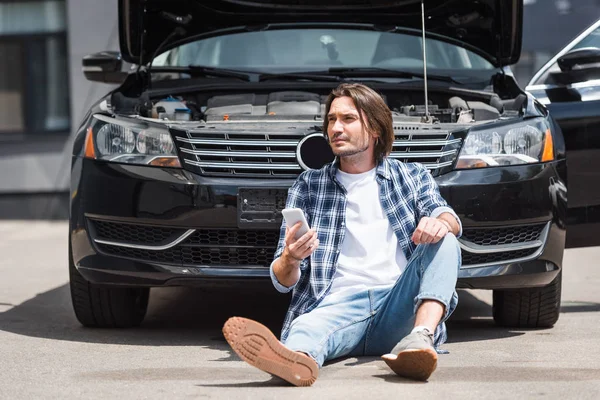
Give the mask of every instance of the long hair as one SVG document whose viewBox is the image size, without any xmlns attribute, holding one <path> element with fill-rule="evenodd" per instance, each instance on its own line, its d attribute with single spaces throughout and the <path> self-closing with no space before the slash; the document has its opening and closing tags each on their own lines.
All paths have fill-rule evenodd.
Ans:
<svg viewBox="0 0 600 400">
<path fill-rule="evenodd" d="M 380 95 L 372 89 L 363 84 L 355 83 L 343 83 L 333 90 L 327 98 L 323 125 L 323 132 L 328 138 L 328 128 L 329 122 L 327 117 L 333 100 L 339 97 L 350 97 L 353 101 L 358 113 L 362 125 L 370 135 L 379 135 L 374 148 L 374 154 L 376 162 L 379 162 L 391 152 L 395 136 L 393 130 L 392 115 L 390 110 Z"/>
</svg>

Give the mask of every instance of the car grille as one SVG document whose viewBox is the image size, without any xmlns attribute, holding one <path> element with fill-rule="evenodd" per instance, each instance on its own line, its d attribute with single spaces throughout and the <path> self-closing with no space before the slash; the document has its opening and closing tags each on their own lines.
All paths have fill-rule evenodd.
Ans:
<svg viewBox="0 0 600 400">
<path fill-rule="evenodd" d="M 472 253 L 461 249 L 462 259 L 462 267 L 468 267 L 483 264 L 490 264 L 519 259 L 533 255 L 538 249 L 525 249 L 523 250 L 510 251 L 491 253 Z"/>
<path fill-rule="evenodd" d="M 189 247 L 182 245 L 175 248 L 159 251 L 146 250 L 126 248 L 117 246 L 100 244 L 99 248 L 106 254 L 145 261 L 163 262 L 172 264 L 213 266 L 262 267 L 267 268 L 273 260 L 275 248 L 248 248 L 214 249 Z M 480 254 L 472 253 L 462 250 L 462 267 L 468 267 L 473 265 L 504 262 L 529 256 L 535 253 L 535 249 L 527 249 L 523 250 Z"/>
<path fill-rule="evenodd" d="M 151 238 L 156 243 L 173 242 L 177 233 L 189 231 L 185 229 L 155 227 L 94 220 L 92 225 L 97 228 L 92 232 L 94 239 L 110 240 L 110 243 L 96 243 L 99 250 L 105 254 L 144 261 L 157 262 L 186 266 L 197 266 L 216 267 L 225 266 L 243 268 L 268 268 L 272 260 L 279 237 L 279 230 L 199 229 L 180 242 L 168 248 L 159 250 L 135 248 L 142 238 Z M 496 246 L 526 243 L 545 239 L 541 236 L 547 224 L 518 227 L 480 228 L 465 228 L 461 240 L 480 245 L 482 249 L 491 249 Z M 531 257 L 540 250 L 540 246 L 531 248 L 477 253 L 461 248 L 463 268 L 488 264 L 501 263 Z"/>
<path fill-rule="evenodd" d="M 290 123 L 274 123 L 269 123 L 269 131 L 264 128 L 265 124 L 254 127 L 249 123 L 244 125 L 244 130 L 231 123 L 226 129 L 218 125 L 203 126 L 185 131 L 173 129 L 179 153 L 184 162 L 184 168 L 193 172 L 209 176 L 224 176 L 274 178 L 294 178 L 303 171 L 296 158 L 296 149 L 301 139 L 307 135 L 318 132 L 314 126 L 308 127 L 294 126 Z M 421 127 L 417 125 L 395 124 L 394 129 L 396 138 L 390 157 L 406 162 L 419 162 L 434 172 L 452 165 L 457 156 L 462 140 L 454 137 L 450 131 L 439 129 Z"/>
<path fill-rule="evenodd" d="M 463 268 L 479 266 L 490 265 L 497 263 L 513 261 L 532 258 L 542 250 L 549 227 L 549 223 L 529 225 L 506 227 L 468 228 L 463 229 L 463 234 L 459 239 L 461 246 Z"/>
<path fill-rule="evenodd" d="M 265 230 L 261 231 L 253 230 L 199 230 L 192 235 L 185 243 L 187 245 L 210 245 L 233 246 L 241 247 L 242 246 L 249 246 L 272 247 L 277 244 L 279 237 L 279 230 Z"/>
<path fill-rule="evenodd" d="M 183 265 L 206 265 L 246 267 L 268 267 L 273 260 L 273 256 L 275 252 L 275 248 L 212 248 L 214 249 L 181 246 Z"/>
<path fill-rule="evenodd" d="M 538 224 L 525 226 L 498 228 L 474 228 L 464 229 L 461 239 L 466 240 L 477 245 L 488 246 L 502 245 L 529 242 L 538 240 L 546 224 Z"/>
<path fill-rule="evenodd" d="M 134 247 L 138 244 L 150 245 L 154 242 L 158 245 L 164 243 L 156 241 L 149 243 L 133 242 L 131 238 L 140 238 L 145 234 L 151 239 L 146 226 L 103 221 L 99 225 L 97 220 L 92 220 L 91 225 L 95 227 L 102 224 L 102 235 L 97 234 L 101 231 L 95 228 L 92 233 L 99 251 L 105 254 L 144 261 L 157 262 L 185 266 L 232 266 L 243 268 L 268 267 L 272 261 L 279 235 L 279 230 L 245 230 L 223 229 L 206 229 L 198 230 L 180 242 L 168 248 L 158 250 Z M 156 227 L 151 227 L 156 230 L 163 231 L 162 237 L 166 237 L 170 241 L 177 239 L 172 236 L 173 231 L 186 232 L 188 229 L 179 229 Z M 113 232 L 117 235 L 113 237 L 107 236 L 109 232 Z"/>
<path fill-rule="evenodd" d="M 151 250 L 123 247 L 115 245 L 97 244 L 99 250 L 106 254 L 126 258 L 144 261 L 159 262 L 163 263 L 180 265 L 182 263 L 181 252 L 181 248 L 177 247 L 164 250 Z"/>
<path fill-rule="evenodd" d="M 95 238 L 119 242 L 142 244 L 149 245 L 158 245 L 170 242 L 174 240 L 186 231 L 185 229 L 167 228 L 125 223 L 118 223 L 94 219 L 87 219 L 94 230 Z"/>
</svg>

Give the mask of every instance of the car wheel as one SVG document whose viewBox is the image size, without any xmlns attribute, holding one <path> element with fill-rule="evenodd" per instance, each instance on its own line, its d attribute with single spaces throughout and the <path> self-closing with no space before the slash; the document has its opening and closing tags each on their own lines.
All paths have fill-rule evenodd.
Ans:
<svg viewBox="0 0 600 400">
<path fill-rule="evenodd" d="M 557 321 L 559 317 L 561 296 L 562 274 L 562 270 L 553 281 L 548 285 L 542 288 L 511 290 L 494 290 L 493 295 L 493 318 L 498 325 L 509 327 L 532 328 L 539 328 L 552 327 Z"/>
<path fill-rule="evenodd" d="M 77 270 L 72 259 L 71 247 L 69 242 L 69 265 L 70 287 L 72 302 L 75 314 L 80 323 L 87 327 L 110 328 L 126 328 L 139 326 L 145 317 L 148 304 L 149 288 L 123 288 L 101 287 L 85 280 Z"/>
</svg>

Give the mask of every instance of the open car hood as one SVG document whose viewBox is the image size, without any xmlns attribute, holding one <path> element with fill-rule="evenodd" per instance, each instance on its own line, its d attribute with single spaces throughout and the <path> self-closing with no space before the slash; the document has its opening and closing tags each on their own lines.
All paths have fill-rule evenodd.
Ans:
<svg viewBox="0 0 600 400">
<path fill-rule="evenodd" d="M 373 24 L 375 29 L 392 32 L 396 27 L 421 30 L 421 0 L 198 0 L 119 0 L 119 28 L 121 53 L 124 60 L 136 64 L 147 64 L 160 46 L 161 52 L 170 48 L 169 43 L 179 42 L 194 36 L 226 29 L 252 30 L 268 29 L 269 25 L 284 23 L 350 23 Z M 444 37 L 448 40 L 456 41 L 480 54 L 498 67 L 518 62 L 521 50 L 523 0 L 425 0 L 426 32 Z"/>
</svg>

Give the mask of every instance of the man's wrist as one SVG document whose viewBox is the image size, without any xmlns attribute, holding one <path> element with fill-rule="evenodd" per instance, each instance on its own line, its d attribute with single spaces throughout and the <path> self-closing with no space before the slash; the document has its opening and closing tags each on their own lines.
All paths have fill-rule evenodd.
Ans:
<svg viewBox="0 0 600 400">
<path fill-rule="evenodd" d="M 449 232 L 453 233 L 453 229 L 450 223 L 444 219 L 439 217 L 437 219 L 440 221 L 447 227 L 448 231 Z"/>
<path fill-rule="evenodd" d="M 295 257 L 291 254 L 287 248 L 283 250 L 282 257 L 282 261 L 287 265 L 295 266 L 299 266 L 299 264 L 304 260 Z"/>
<path fill-rule="evenodd" d="M 278 284 L 282 286 L 287 291 L 298 282 L 300 275 L 300 262 L 290 258 L 284 253 L 272 263 L 272 272 L 274 277 Z"/>
</svg>

